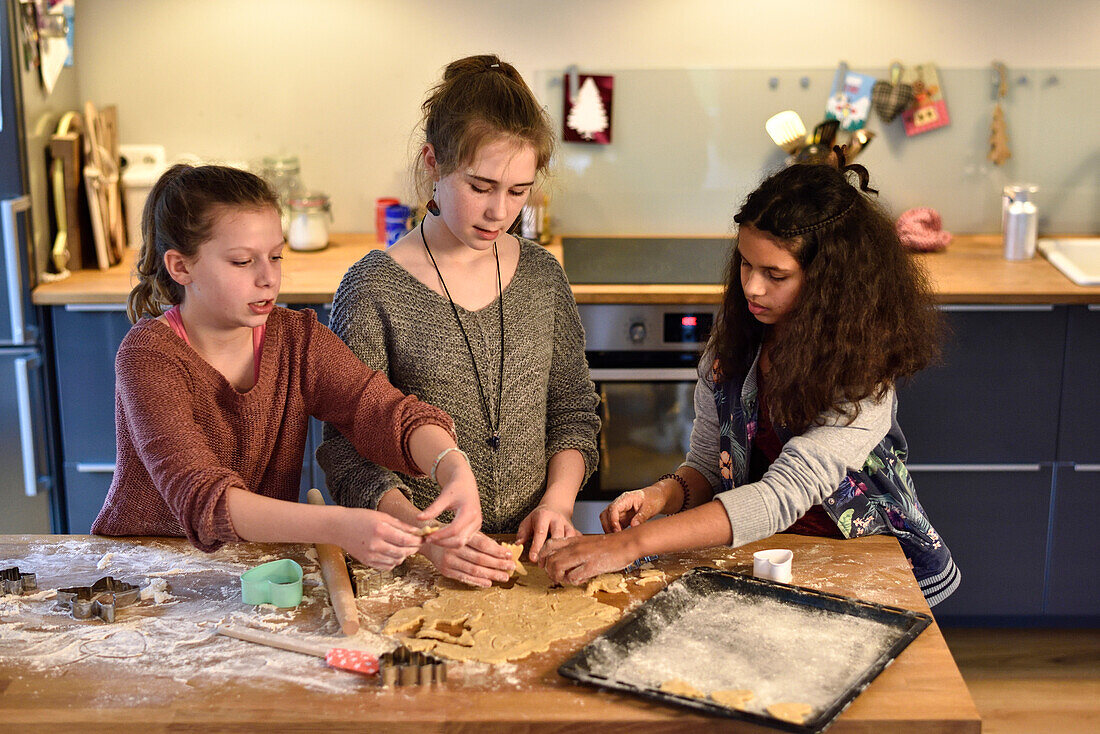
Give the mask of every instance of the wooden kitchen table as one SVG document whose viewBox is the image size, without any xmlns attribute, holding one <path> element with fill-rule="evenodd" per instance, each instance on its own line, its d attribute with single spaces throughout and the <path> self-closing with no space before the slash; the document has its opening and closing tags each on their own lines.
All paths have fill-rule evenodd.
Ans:
<svg viewBox="0 0 1100 734">
<path fill-rule="evenodd" d="M 105 728 L 114 731 L 404 731 L 420 734 L 439 731 L 522 732 L 567 730 L 648 732 L 771 731 L 744 722 L 707 716 L 577 684 L 558 676 L 556 668 L 596 634 L 556 642 L 549 651 L 503 665 L 451 664 L 447 686 L 434 689 L 380 689 L 375 678 L 327 668 L 321 659 L 280 651 L 215 635 L 216 623 L 249 624 L 284 634 L 343 645 L 309 547 L 298 545 L 229 544 L 214 554 L 201 554 L 181 539 L 74 536 L 0 536 L 0 569 L 14 565 L 38 575 L 38 593 L 0 598 L 0 729 L 15 731 Z M 710 566 L 751 574 L 752 551 L 775 546 L 794 550 L 794 584 L 922 611 L 929 611 L 895 539 L 879 536 L 847 541 L 780 535 L 739 549 L 720 548 L 663 557 L 655 563 L 673 577 L 695 566 Z M 836 719 L 829 732 L 980 732 L 979 715 L 937 626 L 933 623 Z M 134 584 L 167 583 L 167 597 L 119 609 L 114 623 L 73 620 L 51 597 L 54 588 L 88 584 L 107 573 Z M 306 571 L 306 598 L 297 609 L 286 611 L 241 604 L 238 574 L 257 564 L 278 557 L 295 558 Z M 415 557 L 408 573 L 358 601 L 365 629 L 346 645 L 376 650 L 386 642 L 374 634 L 392 611 L 431 598 L 434 570 Z M 600 601 L 631 609 L 659 588 L 629 584 L 629 594 L 599 594 Z"/>
</svg>

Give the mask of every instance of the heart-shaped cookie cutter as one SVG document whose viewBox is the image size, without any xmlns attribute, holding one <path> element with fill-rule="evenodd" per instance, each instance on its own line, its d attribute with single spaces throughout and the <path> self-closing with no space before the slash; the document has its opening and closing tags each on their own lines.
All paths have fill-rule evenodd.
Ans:
<svg viewBox="0 0 1100 734">
<path fill-rule="evenodd" d="M 303 575 L 302 567 L 296 562 L 290 559 L 281 559 L 259 565 L 241 575 L 242 600 L 246 605 L 271 604 L 279 608 L 295 607 L 302 601 Z"/>
<path fill-rule="evenodd" d="M 769 549 L 755 552 L 753 556 L 753 575 L 758 578 L 768 579 L 784 583 L 790 583 L 792 579 L 792 570 L 793 552 L 788 549 Z"/>
<path fill-rule="evenodd" d="M 117 608 L 135 602 L 140 594 L 140 587 L 121 581 L 109 576 L 100 579 L 90 586 L 74 587 L 58 589 L 57 598 L 59 602 L 70 606 L 72 616 L 77 619 L 88 619 L 95 615 L 106 622 L 113 622 Z"/>
</svg>

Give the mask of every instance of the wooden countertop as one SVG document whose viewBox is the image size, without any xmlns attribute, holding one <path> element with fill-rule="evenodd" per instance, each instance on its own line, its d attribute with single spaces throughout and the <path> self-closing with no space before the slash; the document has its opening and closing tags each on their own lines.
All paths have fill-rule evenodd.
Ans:
<svg viewBox="0 0 1100 734">
<path fill-rule="evenodd" d="M 1031 304 L 1070 303 L 1100 303 L 1100 286 L 1082 287 L 1072 282 L 1040 255 L 1028 261 L 1008 261 L 1002 258 L 1001 235 L 958 235 L 944 252 L 918 256 L 931 276 L 938 301 L 945 304 L 972 303 Z M 321 252 L 306 253 L 286 251 L 280 302 L 300 304 L 329 303 L 347 269 L 367 252 L 381 247 L 372 234 L 340 233 L 332 235 L 332 244 Z M 132 286 L 131 274 L 135 250 L 128 250 L 124 262 L 106 271 L 83 270 L 60 282 L 40 285 L 33 293 L 33 303 L 41 305 L 88 304 L 123 304 Z M 722 286 L 713 285 L 574 285 L 573 290 L 578 303 L 720 303 Z M 547 247 L 561 260 L 562 250 L 558 241 Z"/>
<path fill-rule="evenodd" d="M 38 574 L 39 593 L 30 598 L 7 596 L 0 603 L 0 720 L 15 730 L 76 728 L 149 733 L 192 730 L 407 731 L 561 732 L 566 730 L 636 732 L 762 731 L 753 724 L 693 714 L 680 709 L 572 683 L 555 673 L 558 666 L 596 634 L 556 642 L 548 651 L 506 665 L 452 664 L 446 687 L 429 689 L 380 689 L 376 679 L 327 668 L 321 659 L 261 647 L 212 634 L 215 623 L 255 624 L 288 635 L 320 635 L 333 645 L 352 646 L 338 631 L 304 545 L 231 544 L 210 555 L 194 550 L 182 539 L 75 536 L 0 536 L 0 565 Z M 662 557 L 656 564 L 672 577 L 699 565 L 719 566 L 735 572 L 751 573 L 753 551 L 770 546 L 794 550 L 794 584 L 922 611 L 929 611 L 895 539 L 884 535 L 844 541 L 783 534 L 739 549 L 719 548 Z M 829 732 L 907 731 L 947 733 L 980 731 L 979 715 L 937 625 L 931 625 L 836 720 Z M 171 599 L 119 608 L 114 623 L 74 620 L 48 598 L 51 588 L 88 584 L 106 574 L 144 586 L 154 577 L 168 581 Z M 286 611 L 242 605 L 236 575 L 257 563 L 279 557 L 295 558 L 306 569 L 306 597 L 298 608 Z M 396 608 L 418 604 L 432 595 L 430 566 L 424 565 L 404 579 L 424 574 L 417 593 L 382 590 L 357 600 L 365 628 L 353 641 L 378 638 L 371 635 Z M 658 590 L 631 584 L 629 595 L 600 593 L 600 600 L 621 607 L 635 604 Z"/>
</svg>

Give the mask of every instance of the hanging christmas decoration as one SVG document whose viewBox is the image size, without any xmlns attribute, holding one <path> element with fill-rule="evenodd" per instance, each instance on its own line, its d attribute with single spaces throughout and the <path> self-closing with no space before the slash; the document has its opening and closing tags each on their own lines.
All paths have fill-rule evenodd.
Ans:
<svg viewBox="0 0 1100 734">
<path fill-rule="evenodd" d="M 993 67 L 997 76 L 994 94 L 995 103 L 991 125 L 990 140 L 990 149 L 988 155 L 988 159 L 999 166 L 1005 163 L 1011 156 L 1008 138 L 1006 121 L 1002 104 L 1007 92 L 1006 78 L 1007 74 L 1005 65 L 1001 62 L 994 62 Z"/>
<path fill-rule="evenodd" d="M 606 144 L 611 143 L 612 119 L 612 96 L 615 77 L 608 75 L 587 75 L 570 72 L 564 76 L 564 108 L 563 141 L 570 142 Z"/>
</svg>

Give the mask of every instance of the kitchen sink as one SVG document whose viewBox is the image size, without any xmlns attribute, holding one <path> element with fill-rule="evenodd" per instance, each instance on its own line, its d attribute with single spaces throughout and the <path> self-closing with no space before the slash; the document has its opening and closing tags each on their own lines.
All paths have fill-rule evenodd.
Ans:
<svg viewBox="0 0 1100 734">
<path fill-rule="evenodd" d="M 1100 238 L 1065 238 L 1063 239 L 1040 239 L 1037 246 L 1039 251 L 1058 269 L 1071 280 L 1080 286 L 1100 285 Z"/>
</svg>

